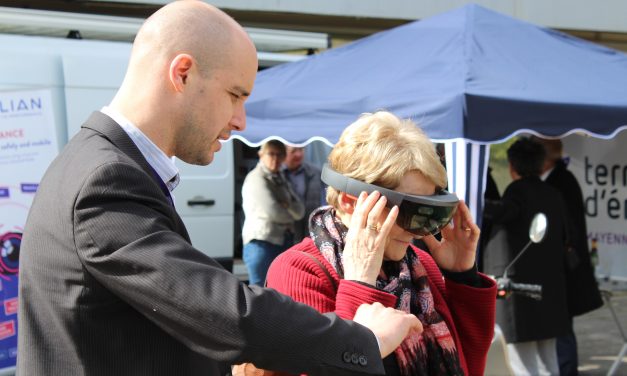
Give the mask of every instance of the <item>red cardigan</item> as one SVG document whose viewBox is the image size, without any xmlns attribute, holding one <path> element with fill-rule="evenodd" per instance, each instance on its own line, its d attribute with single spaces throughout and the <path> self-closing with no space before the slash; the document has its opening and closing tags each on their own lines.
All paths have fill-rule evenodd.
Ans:
<svg viewBox="0 0 627 376">
<path fill-rule="evenodd" d="M 311 306 L 321 312 L 334 312 L 342 318 L 351 320 L 360 304 L 379 302 L 387 307 L 395 307 L 397 297 L 391 294 L 353 281 L 341 279 L 331 265 L 321 254 L 310 238 L 306 238 L 280 255 L 272 264 L 267 275 L 267 286 L 291 297 L 295 300 Z M 452 282 L 444 279 L 436 263 L 429 254 L 412 246 L 420 261 L 426 269 L 436 311 L 443 317 L 454 339 L 462 367 L 466 375 L 483 375 L 488 351 L 493 337 L 495 321 L 496 283 L 481 273 L 480 277 L 484 287 L 477 288 Z M 311 254 L 323 264 L 334 280 L 337 291 L 322 268 L 304 252 Z"/>
</svg>

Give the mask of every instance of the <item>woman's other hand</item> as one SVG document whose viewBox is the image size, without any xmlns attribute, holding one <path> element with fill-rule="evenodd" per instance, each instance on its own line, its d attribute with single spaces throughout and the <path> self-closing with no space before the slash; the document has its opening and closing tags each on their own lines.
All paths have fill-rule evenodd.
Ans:
<svg viewBox="0 0 627 376">
<path fill-rule="evenodd" d="M 346 237 L 346 242 L 343 253 L 344 278 L 348 280 L 354 280 L 370 284 L 374 286 L 382 264 L 385 241 L 396 220 L 399 210 L 396 206 L 390 210 L 382 225 L 380 223 L 381 218 L 385 211 L 386 198 L 375 191 L 369 195 L 362 191 L 354 207 Z"/>
<path fill-rule="evenodd" d="M 428 247 L 434 260 L 441 269 L 453 272 L 462 272 L 471 269 L 475 263 L 476 250 L 480 233 L 480 230 L 473 220 L 470 212 L 464 201 L 460 200 L 456 212 L 453 217 L 453 221 L 441 230 L 442 239 L 440 242 L 432 235 L 427 236 L 422 239 Z"/>
</svg>

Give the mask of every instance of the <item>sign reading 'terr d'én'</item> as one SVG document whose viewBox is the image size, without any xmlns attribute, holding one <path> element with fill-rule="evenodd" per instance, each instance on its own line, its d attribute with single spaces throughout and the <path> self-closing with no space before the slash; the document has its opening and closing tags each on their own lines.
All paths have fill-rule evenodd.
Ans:
<svg viewBox="0 0 627 376">
<path fill-rule="evenodd" d="M 565 154 L 570 158 L 568 169 L 573 172 L 580 184 L 583 192 L 586 214 L 589 245 L 596 245 L 598 254 L 597 275 L 627 281 L 627 130 L 624 130 L 611 139 L 607 140 L 579 135 L 573 135 L 566 137 L 563 141 Z"/>
</svg>

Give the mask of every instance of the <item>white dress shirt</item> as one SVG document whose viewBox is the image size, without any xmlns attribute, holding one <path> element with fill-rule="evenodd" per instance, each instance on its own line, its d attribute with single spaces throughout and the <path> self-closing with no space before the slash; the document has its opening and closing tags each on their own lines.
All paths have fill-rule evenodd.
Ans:
<svg viewBox="0 0 627 376">
<path fill-rule="evenodd" d="M 179 171 L 174 162 L 174 157 L 169 157 L 160 149 L 138 128 L 123 115 L 109 106 L 106 106 L 101 109 L 101 112 L 110 117 L 123 128 L 142 154 L 146 160 L 166 185 L 169 191 L 172 192 L 180 182 Z M 173 202 L 175 197 L 171 194 Z"/>
</svg>

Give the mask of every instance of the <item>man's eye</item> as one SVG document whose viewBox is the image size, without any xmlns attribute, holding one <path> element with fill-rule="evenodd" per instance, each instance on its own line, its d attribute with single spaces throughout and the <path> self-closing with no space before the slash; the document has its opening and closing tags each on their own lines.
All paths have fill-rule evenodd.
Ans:
<svg viewBox="0 0 627 376">
<path fill-rule="evenodd" d="M 235 99 L 240 99 L 240 95 L 236 93 L 230 92 L 231 96 Z"/>
</svg>

